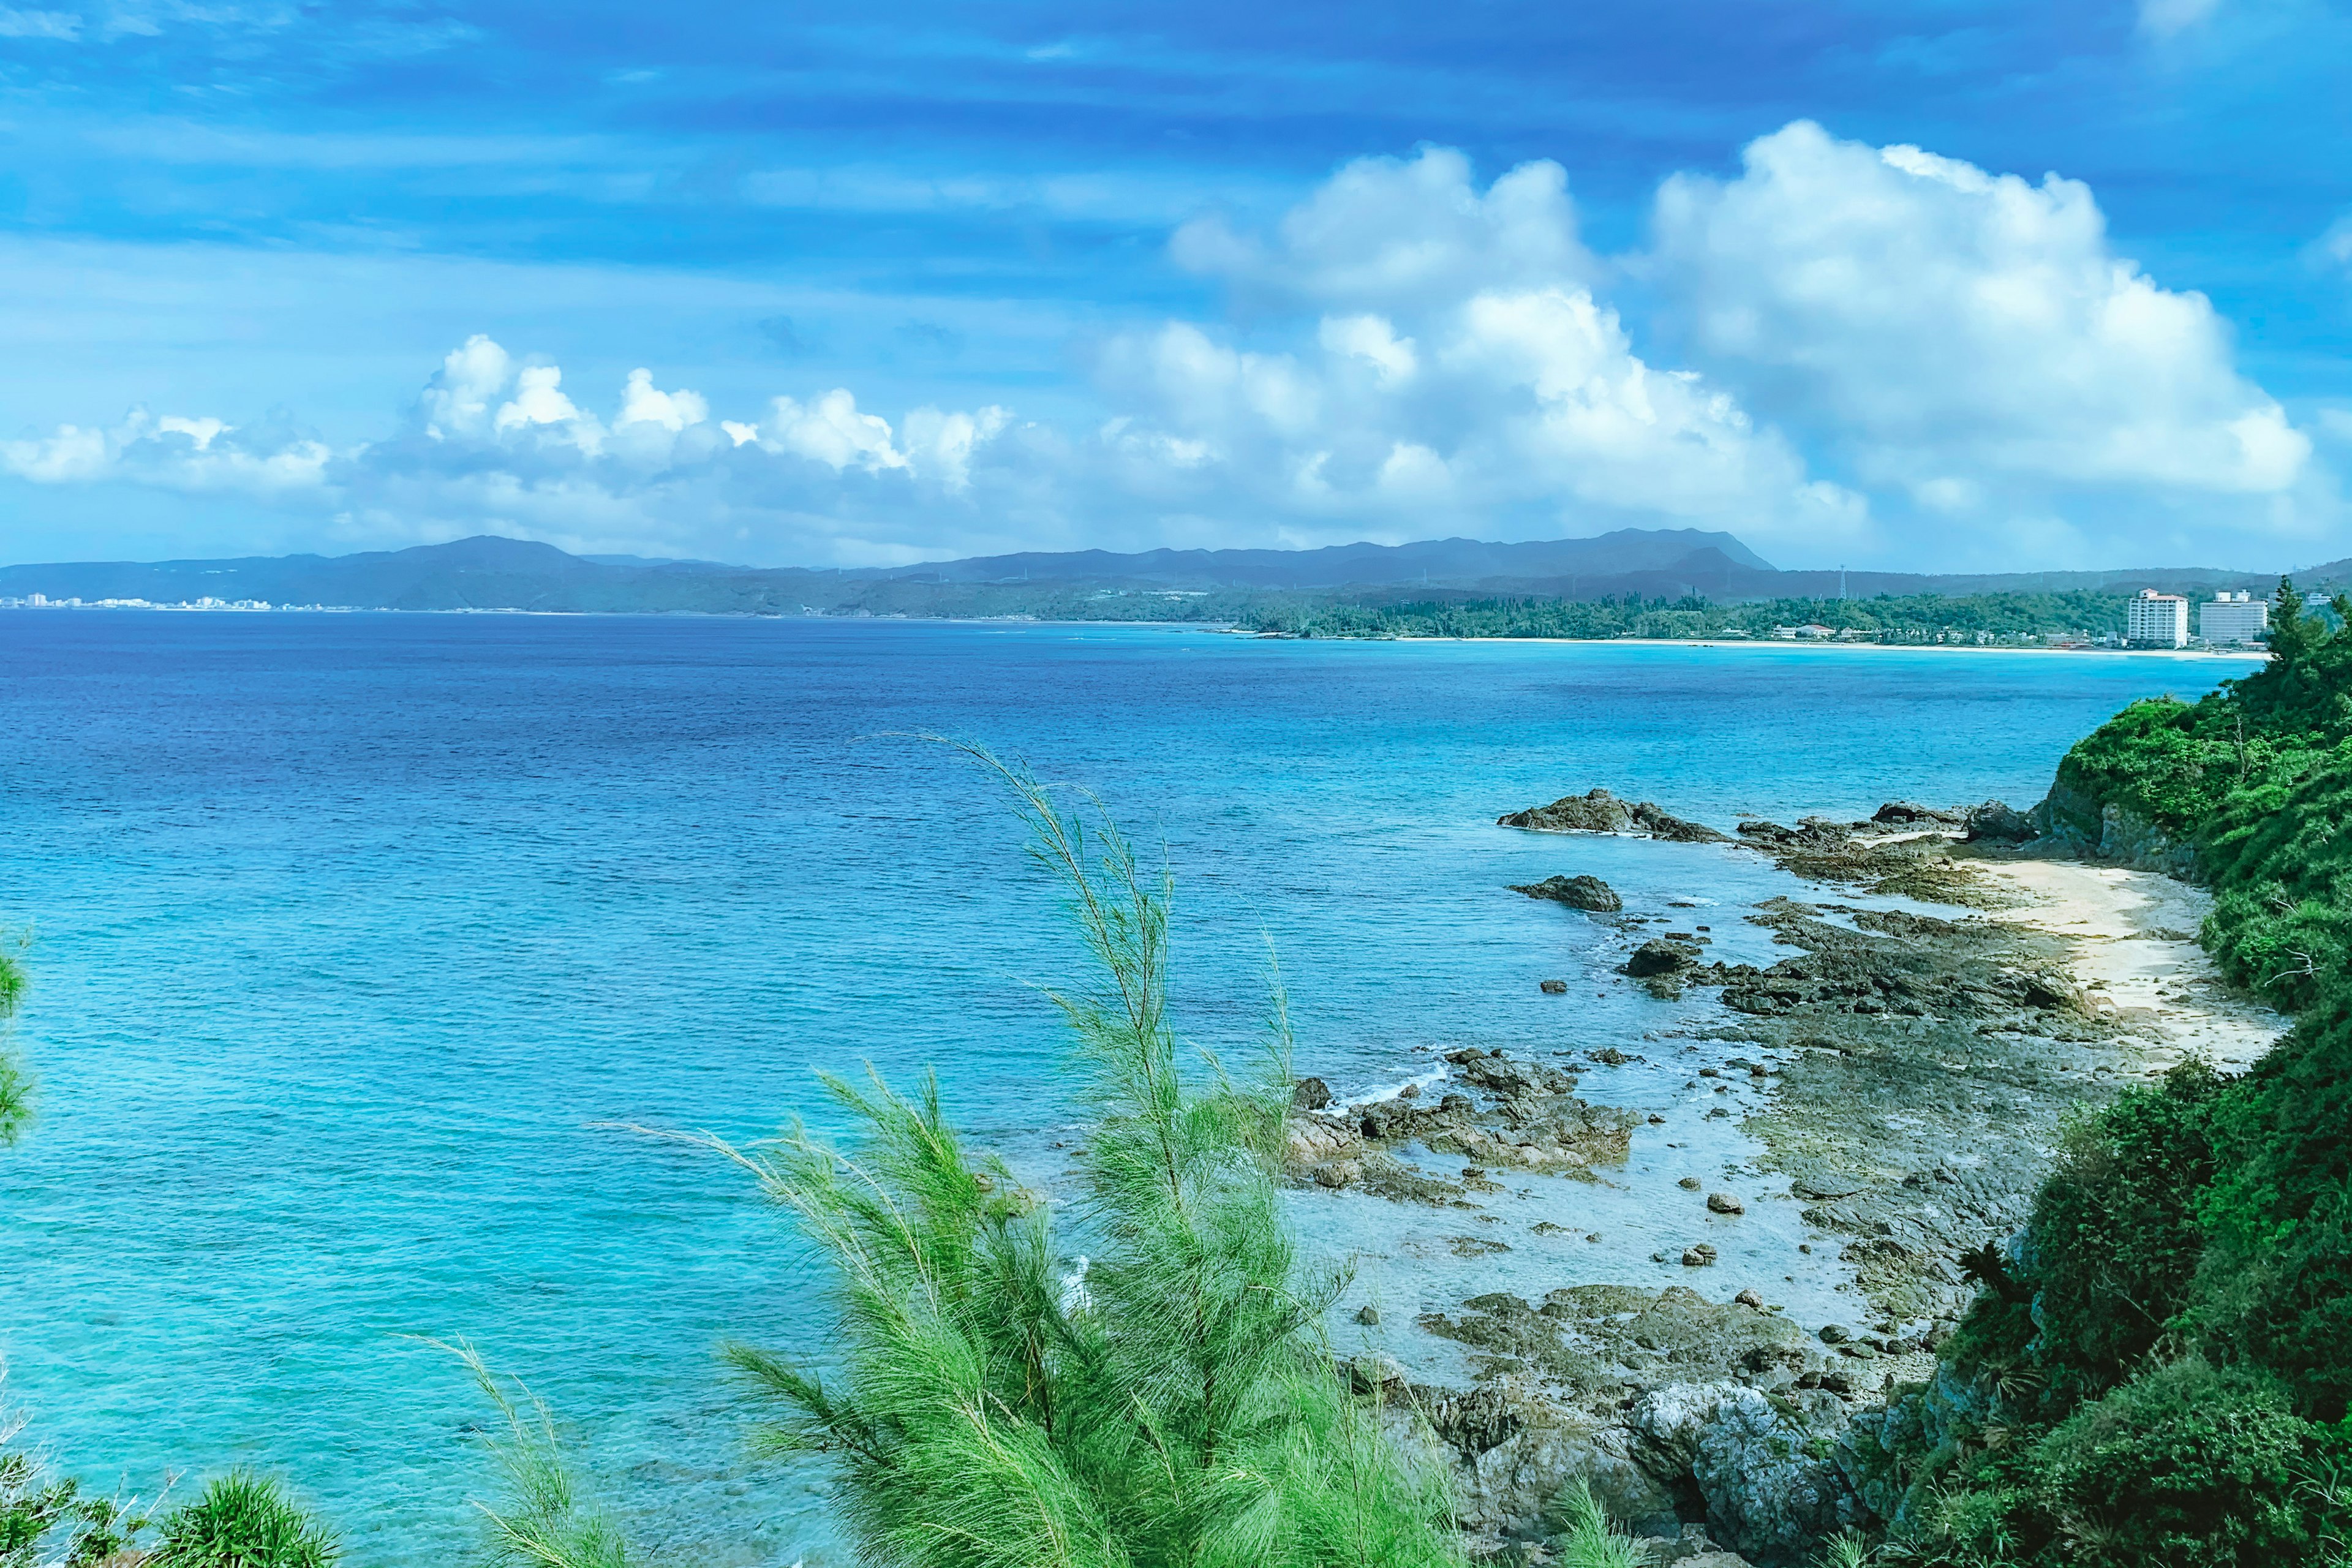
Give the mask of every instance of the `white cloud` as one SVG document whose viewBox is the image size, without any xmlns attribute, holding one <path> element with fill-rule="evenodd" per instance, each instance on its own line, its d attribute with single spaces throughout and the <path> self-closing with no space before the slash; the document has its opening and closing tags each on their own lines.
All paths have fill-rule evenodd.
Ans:
<svg viewBox="0 0 2352 1568">
<path fill-rule="evenodd" d="M 1714 373 L 1850 464 L 1858 479 L 1944 513 L 1980 506 L 2010 514 L 2072 500 L 2095 510 L 2132 498 L 2198 496 L 2253 525 L 2294 512 L 2271 504 L 2310 489 L 2310 444 L 2273 398 L 2234 369 L 2229 330 L 2201 294 L 2167 290 L 2112 250 L 2090 190 L 2053 174 L 2036 184 L 1902 145 L 1874 150 L 1800 121 L 1749 145 L 1738 180 L 1675 176 L 1659 192 L 1654 266 L 1671 309 Z"/>
<path fill-rule="evenodd" d="M 1127 413 L 1103 438 L 1130 486 L 1205 514 L 1219 510 L 1278 518 L 1291 536 L 1408 536 L 1442 528 L 1580 532 L 1623 521 L 1735 527 L 1763 540 L 1800 532 L 1852 535 L 1867 521 L 1861 499 L 1810 479 L 1799 456 L 1774 433 L 1759 427 L 1727 392 L 1686 373 L 1660 371 L 1636 353 L 1618 313 L 1592 292 L 1598 268 L 1581 246 L 1561 170 L 1550 163 L 1524 164 L 1480 190 L 1460 153 L 1428 148 L 1412 161 L 1368 160 L 1346 166 L 1264 236 L 1238 234 L 1221 222 L 1190 226 L 1174 241 L 1181 261 L 1233 279 L 1255 304 L 1249 333 L 1234 337 L 1181 321 L 1114 339 L 1102 358 L 1107 390 Z"/>
<path fill-rule="evenodd" d="M 97 479 L 104 474 L 110 459 L 109 441 L 105 432 L 68 424 L 59 426 L 54 435 L 0 443 L 0 461 L 10 472 L 37 483 L 54 484 Z"/>
<path fill-rule="evenodd" d="M 2218 10 L 2221 0 L 2139 0 L 2137 13 L 2139 28 L 2145 33 L 2160 39 L 2171 37 L 2204 21 Z"/>
<path fill-rule="evenodd" d="M 1549 160 L 1520 164 L 1479 191 L 1465 156 L 1451 148 L 1427 147 L 1412 159 L 1367 158 L 1348 164 L 1283 217 L 1272 240 L 1235 232 L 1223 218 L 1198 219 L 1177 231 L 1171 249 L 1181 264 L 1249 289 L 1328 308 L 1394 310 L 1464 296 L 1484 287 L 1521 287 L 1589 279 L 1596 267 L 1580 242 L 1564 170 Z"/>
<path fill-rule="evenodd" d="M 704 421 L 709 416 L 708 404 L 700 395 L 689 391 L 665 393 L 654 388 L 651 371 L 641 367 L 629 373 L 617 425 L 649 423 L 674 433 Z"/>
<path fill-rule="evenodd" d="M 1526 163 L 1481 186 L 1460 154 L 1441 149 L 1347 165 L 1261 232 L 1208 221 L 1174 235 L 1178 259 L 1232 286 L 1232 320 L 1139 322 L 1094 344 L 1097 406 L 1054 425 L 987 401 L 958 410 L 912 397 L 883 413 L 841 384 L 733 393 L 726 408 L 643 367 L 575 378 L 476 333 L 445 354 L 397 429 L 333 448 L 282 421 L 134 414 L 115 428 L 65 424 L 0 445 L 0 469 L 35 485 L 116 482 L 254 497 L 325 520 L 349 542 L 385 543 L 503 531 L 591 548 L 845 565 L 1017 548 L 1394 541 L 1454 531 L 1516 539 L 1643 525 L 1724 528 L 1792 563 L 2123 562 L 2176 553 L 2165 541 L 2304 538 L 2339 514 L 2309 437 L 2233 365 L 2227 328 L 2200 295 L 2166 290 L 2113 252 L 2088 189 L 2054 176 L 2034 185 L 1909 147 L 1870 149 L 1800 122 L 1751 145 L 1738 180 L 1673 179 L 1660 191 L 1654 250 L 1622 262 L 1654 286 L 1661 339 L 1683 344 L 1695 363 L 1663 363 L 1609 300 L 1557 164 Z"/>
<path fill-rule="evenodd" d="M 492 401 L 504 390 L 513 374 L 513 361 L 504 349 L 485 334 L 476 334 L 444 358 L 443 366 L 421 395 L 419 405 L 427 434 L 436 439 L 480 432 L 489 418 Z"/>
<path fill-rule="evenodd" d="M 136 408 L 111 430 L 61 425 L 48 436 L 0 442 L 0 470 L 37 484 L 54 485 L 121 479 L 184 492 L 242 492 L 272 499 L 320 489 L 332 454 L 325 445 L 300 434 L 265 431 L 246 433 L 215 417 L 156 416 Z"/>
<path fill-rule="evenodd" d="M 518 374 L 514 397 L 499 409 L 494 426 L 500 432 L 533 426 L 582 423 L 581 412 L 560 389 L 562 372 L 557 365 L 525 366 Z"/>
<path fill-rule="evenodd" d="M 76 13 L 20 9 L 0 5 L 0 37 L 37 38 L 69 42 L 79 40 L 83 24 L 82 17 Z"/>
</svg>

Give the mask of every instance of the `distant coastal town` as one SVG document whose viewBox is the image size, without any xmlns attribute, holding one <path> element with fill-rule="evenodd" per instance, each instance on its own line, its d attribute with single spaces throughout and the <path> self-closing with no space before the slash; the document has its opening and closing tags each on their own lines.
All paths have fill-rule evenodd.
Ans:
<svg viewBox="0 0 2352 1568">
<path fill-rule="evenodd" d="M 210 596 L 174 602 L 159 602 L 139 597 L 86 599 L 79 597 L 54 598 L 37 593 L 16 597 L 0 597 L 0 609 L 89 609 L 242 612 L 272 612 L 291 611 L 348 613 L 354 607 L 317 604 L 278 604 L 259 599 L 232 600 Z"/>
<path fill-rule="evenodd" d="M 2057 629 L 1892 624 L 1833 625 L 1819 620 L 1784 622 L 1748 616 L 1745 626 L 1727 622 L 1724 606 L 1692 599 L 1669 609 L 1664 601 L 1651 613 L 1578 627 L 1492 626 L 1448 624 L 1460 615 L 1428 614 L 1435 606 L 1390 607 L 1378 626 L 1284 625 L 1284 615 L 1244 612 L 1229 618 L 1232 628 L 1270 637 L 1536 637 L 1562 640 L 1748 641 L 2056 650 L 2259 650 L 2266 645 L 2272 605 L 2246 591 L 2218 591 L 2207 601 L 2147 588 L 2124 600 L 2121 627 Z M 134 596 L 83 597 L 33 594 L 0 598 L 0 609 L 351 614 L 369 606 L 202 596 L 172 602 Z M 1156 618 L 1123 604 L 1108 615 L 1098 593 L 1084 600 L 1005 615 L 950 615 L 946 617 L 1055 622 L 1124 621 Z M 520 605 L 481 605 L 470 606 L 378 606 L 427 613 L 577 613 Z M 842 611 L 803 606 L 801 614 L 878 618 L 929 618 L 919 612 Z M 2333 616 L 2331 595 L 2315 590 L 2299 595 L 2305 611 L 2326 619 Z M 1189 607 L 1169 619 L 1201 625 L 1199 610 Z M 1516 623 L 1538 601 L 1521 601 Z M 1398 624 L 1409 618 L 1429 620 L 1426 626 Z"/>
</svg>

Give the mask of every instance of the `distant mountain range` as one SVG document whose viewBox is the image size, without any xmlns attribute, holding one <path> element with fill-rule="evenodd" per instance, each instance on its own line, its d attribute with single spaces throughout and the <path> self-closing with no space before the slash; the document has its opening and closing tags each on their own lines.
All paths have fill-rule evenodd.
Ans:
<svg viewBox="0 0 2352 1568">
<path fill-rule="evenodd" d="M 1386 602 L 1507 596 L 1577 598 L 1702 595 L 1719 602 L 1788 597 L 2010 591 L 2266 589 L 2275 580 L 2263 574 L 2206 569 L 1974 574 L 1778 570 L 1728 533 L 1685 530 L 1623 530 L 1592 538 L 1512 543 L 1449 539 L 1391 546 L 1361 543 L 1303 551 L 1261 550 L 1027 552 L 876 570 L 756 569 L 706 562 L 574 556 L 548 544 L 488 536 L 393 552 L 151 563 L 74 563 L 0 567 L 0 596 L 192 602 L 200 598 L 407 610 L 499 609 L 629 613 L 996 615 L 1080 616 L 1093 600 L 1312 594 Z M 2352 559 L 2305 573 L 2311 586 L 2352 580 Z"/>
</svg>

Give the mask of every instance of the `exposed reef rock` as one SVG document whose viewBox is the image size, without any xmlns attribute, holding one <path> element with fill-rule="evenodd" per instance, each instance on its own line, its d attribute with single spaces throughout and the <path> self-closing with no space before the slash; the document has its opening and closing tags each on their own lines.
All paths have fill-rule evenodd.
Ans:
<svg viewBox="0 0 2352 1568">
<path fill-rule="evenodd" d="M 1597 1283 L 1550 1291 L 1538 1304 L 1502 1291 L 1471 1299 L 1459 1315 L 1425 1314 L 1420 1326 L 1470 1351 L 1481 1380 L 1468 1391 L 1411 1388 L 1410 1396 L 1455 1457 L 1457 1493 L 1463 1523 L 1489 1539 L 1539 1537 L 1563 1490 L 1582 1476 L 1612 1515 L 1659 1545 L 1658 1562 L 1706 1562 L 1719 1542 L 1768 1561 L 1792 1561 L 1811 1543 L 1864 1516 L 1844 1441 L 1855 1420 L 1852 1399 L 1876 1394 L 1897 1370 L 1918 1376 L 1933 1361 L 1922 1352 L 1885 1357 L 1872 1346 L 1826 1347 L 1753 1297 L 1718 1304 L 1683 1286 L 1661 1290 Z"/>
<path fill-rule="evenodd" d="M 1669 979 L 1678 980 L 1696 972 L 1702 957 L 1699 948 L 1689 940 L 1670 935 L 1649 940 L 1638 947 L 1621 968 L 1621 972 L 1632 977 L 1648 980 Z"/>
<path fill-rule="evenodd" d="M 1595 788 L 1583 796 L 1567 795 L 1549 805 L 1504 815 L 1498 818 L 1498 825 L 1534 830 L 1557 832 L 1578 831 L 1619 835 L 1633 830 L 1632 807 L 1604 788 Z"/>
<path fill-rule="evenodd" d="M 1737 825 L 1740 841 L 1772 857 L 1792 873 L 1810 879 L 1852 883 L 1877 894 L 1904 896 L 1932 901 L 1987 907 L 1993 901 L 1971 868 L 1955 862 L 1950 854 L 1959 814 L 1939 812 L 1932 827 L 1922 831 L 1915 816 L 1849 825 L 1817 816 L 1804 818 L 1793 828 L 1769 821 L 1747 820 Z M 1899 806 L 1900 813 L 1922 812 L 1925 808 Z"/>
<path fill-rule="evenodd" d="M 1838 1530 L 1885 1515 L 1895 1501 L 1889 1458 L 1898 1436 L 1937 1434 L 1978 1393 L 1946 1387 L 1933 1355 L 1975 1293 L 1965 1259 L 2017 1230 L 2067 1118 L 2148 1070 L 2133 1019 L 2072 974 L 2070 939 L 1977 912 L 2007 907 L 1979 865 L 2017 851 L 2086 854 L 2176 870 L 2180 850 L 2133 821 L 2054 795 L 2029 814 L 1991 801 L 1961 812 L 1893 801 L 1864 821 L 1741 822 L 1736 842 L 1826 888 L 1811 901 L 1776 898 L 1749 915 L 1787 953 L 1771 963 L 1711 962 L 1706 934 L 1624 919 L 1621 972 L 1662 994 L 1719 987 L 1723 1015 L 1696 1014 L 1699 1035 L 1743 1053 L 1695 1058 L 1687 1089 L 1712 1119 L 1739 1115 L 1761 1155 L 1717 1179 L 1684 1175 L 1654 1260 L 1710 1290 L 1582 1285 L 1535 1298 L 1491 1291 L 1416 1322 L 1468 1356 L 1471 1387 L 1409 1389 L 1451 1451 L 1463 1520 L 1485 1551 L 1514 1562 L 1543 1563 L 1563 1491 L 1582 1476 L 1614 1515 L 1654 1540 L 1657 1563 L 1801 1568 Z M 1812 1335 L 1767 1306 L 1773 1286 L 1730 1236 L 1776 1224 L 1773 1205 L 1790 1201 L 1809 1230 L 1801 1251 L 1834 1250 L 1852 1275 L 1852 1316 Z M 1470 1121 L 1500 1135 L 1513 1109 L 1576 1101 L 1562 1069 L 1475 1053 L 1449 1058 Z M 1655 834 L 1666 814 L 1596 791 L 1501 819 L 1538 830 Z M 1951 919 L 1837 902 L 1839 886 L 1954 905 Z M 1435 1149 L 1444 1123 L 1408 1107 L 1372 1118 Z M 1485 1168 L 1525 1163 L 1480 1151 L 1461 1202 L 1478 1201 Z M 1587 1051 L 1578 1064 L 1633 1060 L 1612 1048 Z"/>
<path fill-rule="evenodd" d="M 1674 816 L 1652 803 L 1628 804 L 1603 788 L 1595 788 L 1584 795 L 1567 795 L 1549 805 L 1498 816 L 1498 825 L 1551 832 L 1579 831 L 1608 834 L 1643 833 L 1657 838 L 1685 842 L 1726 842 L 1727 837 L 1714 829 Z"/>
<path fill-rule="evenodd" d="M 1675 972 L 1686 983 L 1722 985 L 1724 1005 L 1742 1014 L 1774 1016 L 1812 1007 L 1850 1014 L 1993 1020 L 2011 1027 L 2074 1034 L 2069 1020 L 2088 1017 L 2092 1005 L 2073 981 L 2056 967 L 2020 967 L 2014 931 L 1985 921 L 1951 921 L 1898 911 L 1851 910 L 1852 928 L 1829 922 L 1814 906 L 1778 898 L 1760 905 L 1756 918 L 1781 942 L 1806 950 L 1770 966 L 1697 964 L 1696 952 Z M 1635 952 L 1634 960 L 1665 942 L 1653 942 Z"/>
<path fill-rule="evenodd" d="M 1512 889 L 1531 898 L 1552 900 L 1589 912 L 1617 912 L 1622 910 L 1622 899 L 1604 880 L 1590 875 L 1568 877 L 1555 875 L 1538 883 L 1512 886 Z"/>
<path fill-rule="evenodd" d="M 1292 1116 L 1287 1130 L 1286 1163 L 1294 1179 L 1329 1188 L 1352 1186 L 1408 1201 L 1449 1202 L 1465 1192 L 1460 1185 L 1426 1179 L 1388 1152 L 1407 1142 L 1485 1165 L 1568 1174 L 1625 1159 L 1639 1113 L 1591 1104 L 1575 1096 L 1576 1077 L 1560 1068 L 1465 1047 L 1445 1058 L 1469 1093 L 1447 1092 L 1433 1106 L 1405 1095 Z"/>
</svg>

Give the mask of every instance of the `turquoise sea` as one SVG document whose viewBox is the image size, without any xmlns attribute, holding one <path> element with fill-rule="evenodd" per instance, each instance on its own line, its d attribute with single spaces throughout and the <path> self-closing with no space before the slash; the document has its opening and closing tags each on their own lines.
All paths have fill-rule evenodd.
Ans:
<svg viewBox="0 0 2352 1568">
<path fill-rule="evenodd" d="M 1557 871 L 1598 870 L 1638 906 L 1676 894 L 1735 908 L 1787 884 L 1732 852 L 1500 830 L 1496 814 L 1600 784 L 1727 827 L 1738 815 L 1864 814 L 1886 798 L 2034 800 L 2071 740 L 2135 696 L 2199 692 L 2245 666 L 2215 659 L 1808 648 L 1262 641 L 1175 628 L 789 620 L 0 611 L 0 926 L 32 929 L 33 995 L 16 1030 L 44 1084 L 32 1138 L 0 1157 L 0 1349 L 28 1437 L 100 1490 L 251 1462 L 284 1471 L 337 1522 L 355 1564 L 447 1563 L 473 1540 L 481 1407 L 457 1363 L 419 1337 L 466 1338 L 545 1397 L 585 1446 L 597 1483 L 661 1563 L 837 1563 L 816 1479 L 747 1461 L 743 1414 L 710 1353 L 723 1337 L 805 1346 L 823 1332 L 817 1281 L 782 1224 L 722 1161 L 610 1123 L 759 1135 L 797 1110 L 824 1121 L 811 1071 L 871 1063 L 903 1080 L 929 1062 L 975 1135 L 1039 1164 L 1063 1128 L 1055 1025 L 1034 985 L 1074 975 L 1078 959 L 998 790 L 924 731 L 975 738 L 1099 795 L 1176 873 L 1179 1007 L 1204 1043 L 1247 1043 L 1261 1016 L 1266 942 L 1281 955 L 1306 1070 L 1361 1086 L 1425 1067 L 1415 1047 L 1636 1042 L 1675 1010 L 1615 981 L 1589 927 L 1502 889 Z"/>
</svg>

